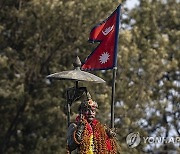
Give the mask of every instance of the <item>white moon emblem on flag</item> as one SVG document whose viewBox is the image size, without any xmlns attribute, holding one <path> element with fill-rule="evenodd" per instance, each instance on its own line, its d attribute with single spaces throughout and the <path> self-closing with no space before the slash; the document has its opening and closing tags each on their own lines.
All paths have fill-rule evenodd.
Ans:
<svg viewBox="0 0 180 154">
<path fill-rule="evenodd" d="M 113 24 L 112 26 L 111 26 L 107 28 L 103 31 L 101 32 L 105 35 L 107 35 L 113 30 L 114 26 Z"/>
<path fill-rule="evenodd" d="M 103 52 L 105 53 L 102 53 L 99 59 L 101 64 L 102 64 L 106 63 L 109 59 L 110 56 L 108 52 Z"/>
</svg>

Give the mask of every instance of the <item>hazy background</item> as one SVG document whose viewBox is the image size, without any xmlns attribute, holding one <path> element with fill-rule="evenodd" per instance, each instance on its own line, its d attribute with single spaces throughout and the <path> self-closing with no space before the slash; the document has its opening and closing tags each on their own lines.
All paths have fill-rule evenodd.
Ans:
<svg viewBox="0 0 180 154">
<path fill-rule="evenodd" d="M 69 81 L 51 81 L 46 79 L 46 76 L 52 73 L 73 69 L 72 65 L 76 51 L 79 50 L 78 54 L 82 62 L 98 44 L 91 44 L 87 42 L 91 28 L 109 16 L 116 8 L 119 4 L 119 1 L 109 0 L 41 0 L 1 0 L 0 3 L 0 133 L 0 153 L 15 154 L 40 154 L 65 153 L 66 149 L 66 133 L 67 129 L 66 116 L 66 102 L 65 89 L 74 86 L 74 83 Z M 175 137 L 180 136 L 180 125 L 179 121 L 180 117 L 180 65 L 179 61 L 180 57 L 180 2 L 177 0 L 147 0 L 133 1 L 128 0 L 123 2 L 121 26 L 119 37 L 118 52 L 118 65 L 116 85 L 115 126 L 117 128 L 118 142 L 122 149 L 122 154 L 167 153 L 171 153 L 175 154 L 180 152 L 179 144 L 146 144 L 142 142 L 135 148 L 129 148 L 126 142 L 126 136 L 132 132 L 139 132 L 142 137 L 154 136 L 169 137 L 173 136 Z M 99 105 L 99 112 L 97 117 L 102 123 L 110 125 L 110 113 L 112 70 L 107 71 L 96 71 L 92 73 L 106 80 L 106 84 L 79 83 L 83 86 L 86 86 L 92 95 L 93 99 L 97 101 Z M 76 117 L 78 101 L 72 105 L 72 119 Z"/>
</svg>

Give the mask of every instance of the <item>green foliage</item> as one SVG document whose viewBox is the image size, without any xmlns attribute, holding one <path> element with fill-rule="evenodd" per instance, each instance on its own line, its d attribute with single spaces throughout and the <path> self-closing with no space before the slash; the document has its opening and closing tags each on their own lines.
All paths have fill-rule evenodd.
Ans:
<svg viewBox="0 0 180 154">
<path fill-rule="evenodd" d="M 118 72 L 119 79 L 117 82 L 117 101 L 121 104 L 117 106 L 116 113 L 120 120 L 119 124 L 119 134 L 123 133 L 122 139 L 126 137 L 129 132 L 140 132 L 140 136 L 160 136 L 164 137 L 175 136 L 179 136 L 179 123 L 177 119 L 180 115 L 179 114 L 179 71 L 180 66 L 179 61 L 180 54 L 179 37 L 179 21 L 178 19 L 180 15 L 177 10 L 180 8 L 180 4 L 176 1 L 168 1 L 167 3 L 162 1 L 141 1 L 138 7 L 133 9 L 129 14 L 128 18 L 123 21 L 129 25 L 130 29 L 122 31 L 120 37 L 119 67 Z M 147 145 L 142 144 L 137 147 L 138 151 L 133 151 L 133 153 L 144 153 L 145 148 Z M 168 151 L 166 144 L 160 151 Z M 123 147 L 127 152 L 127 144 Z M 150 148 L 149 153 L 156 149 Z"/>
<path fill-rule="evenodd" d="M 118 1 L 101 0 L 97 1 L 79 0 L 30 0 L 26 1 L 20 0 L 3 0 L 0 3 L 0 58 L 0 104 L 0 153 L 65 153 L 66 149 L 66 131 L 67 129 L 65 103 L 66 105 L 65 89 L 74 85 L 74 83 L 67 81 L 50 81 L 45 78 L 48 74 L 66 70 L 71 70 L 75 51 L 78 50 L 78 54 L 82 61 L 86 58 L 97 44 L 93 45 L 87 42 L 90 30 L 93 26 L 106 18 L 114 11 L 118 4 Z M 180 4 L 175 0 L 170 0 L 166 2 L 158 0 L 153 1 L 147 0 L 141 0 L 139 6 L 131 10 L 123 9 L 122 13 L 127 14 L 127 18 L 122 18 L 122 27 L 120 31 L 119 49 L 118 56 L 118 68 L 116 84 L 116 99 L 115 114 L 116 120 L 115 127 L 117 127 L 119 143 L 122 149 L 123 153 L 143 153 L 147 152 L 147 144 L 141 143 L 137 148 L 131 149 L 127 146 L 125 139 L 128 134 L 132 132 L 139 132 L 143 136 L 159 135 L 167 137 L 173 129 L 176 135 L 180 135 L 179 128 L 180 126 L 178 121 L 180 114 L 179 97 L 179 83 L 180 33 L 179 25 L 180 9 Z M 97 84 L 93 86 L 89 83 L 79 83 L 88 87 L 94 99 L 98 102 L 100 110 L 97 116 L 103 123 L 110 124 L 110 107 L 111 95 L 112 71 L 101 72 L 92 72 L 106 80 L 106 84 Z M 149 149 L 162 151 L 175 148 L 175 147 L 163 145 L 158 149 Z M 72 118 L 77 113 L 75 109 L 77 104 L 75 104 L 72 114 Z"/>
</svg>

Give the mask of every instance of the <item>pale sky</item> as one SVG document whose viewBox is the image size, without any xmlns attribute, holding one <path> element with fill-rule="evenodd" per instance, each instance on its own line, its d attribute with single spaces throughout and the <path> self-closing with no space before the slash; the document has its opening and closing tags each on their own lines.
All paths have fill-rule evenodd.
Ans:
<svg viewBox="0 0 180 154">
<path fill-rule="evenodd" d="M 127 0 L 126 3 L 126 4 L 129 9 L 131 9 L 140 3 L 139 2 L 138 0 Z"/>
</svg>

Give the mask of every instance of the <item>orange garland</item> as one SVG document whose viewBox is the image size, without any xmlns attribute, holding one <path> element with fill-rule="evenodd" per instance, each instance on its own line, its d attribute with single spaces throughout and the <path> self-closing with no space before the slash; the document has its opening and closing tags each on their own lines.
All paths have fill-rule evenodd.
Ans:
<svg viewBox="0 0 180 154">
<path fill-rule="evenodd" d="M 106 145 L 106 140 L 107 136 L 104 126 L 99 122 L 95 125 L 93 133 L 94 140 L 93 138 L 94 147 L 95 145 L 94 153 L 99 154 L 97 153 L 102 154 L 117 154 L 117 150 L 115 141 L 114 139 L 110 139 L 110 141 L 112 149 L 111 151 L 108 151 Z M 83 134 L 83 138 L 81 143 L 80 144 L 80 154 L 84 154 L 88 153 L 88 152 L 90 145 L 89 135 L 88 132 L 89 134 L 87 127 L 87 121 L 85 121 L 86 125 L 84 126 L 86 126 Z"/>
<path fill-rule="evenodd" d="M 74 131 L 73 136 L 73 138 L 76 143 L 76 144 L 80 144 L 80 142 L 78 142 L 75 136 L 76 132 L 77 131 Z"/>
<path fill-rule="evenodd" d="M 105 128 L 100 122 L 96 122 L 98 123 L 95 126 L 94 124 L 93 136 L 94 152 L 92 153 L 97 154 L 117 154 L 117 144 L 115 139 L 113 138 L 109 138 L 111 147 L 112 150 L 108 151 L 107 149 L 106 140 L 108 138 L 107 135 Z M 76 143 L 80 145 L 79 148 L 79 154 L 87 154 L 90 148 L 90 135 L 88 129 L 87 130 L 88 122 L 85 120 L 82 121 L 85 123 L 85 129 L 84 129 L 82 141 L 80 143 L 77 141 L 75 135 L 74 137 L 76 130 L 73 134 L 74 139 Z M 70 152 L 67 145 L 67 154 L 70 154 Z"/>
</svg>

